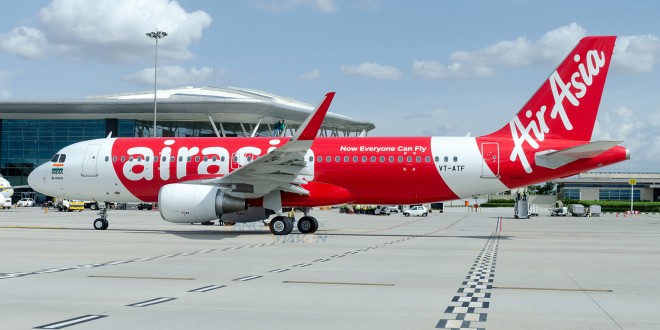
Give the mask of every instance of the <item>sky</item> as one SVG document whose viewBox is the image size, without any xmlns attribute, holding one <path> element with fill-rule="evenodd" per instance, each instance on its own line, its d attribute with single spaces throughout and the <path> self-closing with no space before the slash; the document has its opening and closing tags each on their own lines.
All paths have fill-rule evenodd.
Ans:
<svg viewBox="0 0 660 330">
<path fill-rule="evenodd" d="M 377 126 L 369 136 L 476 136 L 496 131 L 510 120 L 581 38 L 587 35 L 619 35 L 592 139 L 620 140 L 631 150 L 632 160 L 608 167 L 607 171 L 660 172 L 660 26 L 658 1 L 575 1 L 497 0 L 485 1 L 429 0 L 407 1 L 381 0 L 176 0 L 37 0 L 7 2 L 0 13 L 0 99 L 67 99 L 153 89 L 155 41 L 145 34 L 159 29 L 169 34 L 158 42 L 158 88 L 215 86 L 257 89 L 316 105 L 329 90 L 337 93 L 330 111 L 357 119 L 371 121 Z"/>
</svg>

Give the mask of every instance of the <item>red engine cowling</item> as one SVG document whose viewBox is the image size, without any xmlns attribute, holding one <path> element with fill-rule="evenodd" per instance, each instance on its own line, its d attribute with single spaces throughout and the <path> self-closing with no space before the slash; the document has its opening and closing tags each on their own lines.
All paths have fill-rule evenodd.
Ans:
<svg viewBox="0 0 660 330">
<path fill-rule="evenodd" d="M 247 210 L 246 200 L 244 199 L 226 195 L 222 190 L 215 186 L 187 184 L 169 184 L 162 187 L 159 192 L 158 198 L 158 202 L 160 213 L 163 219 L 170 222 L 181 223 L 196 223 L 210 221 L 218 219 L 224 214 Z"/>
</svg>

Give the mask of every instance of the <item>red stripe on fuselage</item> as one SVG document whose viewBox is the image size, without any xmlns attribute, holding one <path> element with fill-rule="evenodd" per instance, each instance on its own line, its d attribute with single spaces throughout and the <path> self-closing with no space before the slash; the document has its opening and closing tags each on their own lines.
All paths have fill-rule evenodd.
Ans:
<svg viewBox="0 0 660 330">
<path fill-rule="evenodd" d="M 429 137 L 399 138 L 344 138 L 316 138 L 312 147 L 314 154 L 314 181 L 339 187 L 326 198 L 318 196 L 326 191 L 327 187 L 315 192 L 314 185 L 307 185 L 312 195 L 308 198 L 316 205 L 328 205 L 346 202 L 349 193 L 354 202 L 366 204 L 399 204 L 428 202 L 458 198 L 440 177 L 435 167 Z M 118 138 L 112 147 L 113 167 L 122 184 L 134 195 L 144 201 L 156 201 L 159 189 L 166 184 L 222 176 L 247 163 L 248 157 L 263 156 L 272 148 L 284 145 L 289 139 L 273 138 Z M 283 194 L 283 205 L 293 206 L 303 202 L 306 197 Z M 216 162 L 210 160 L 215 156 Z M 224 162 L 219 161 L 224 156 Z M 154 162 L 154 156 L 159 160 Z M 163 162 L 162 157 L 168 158 Z"/>
</svg>

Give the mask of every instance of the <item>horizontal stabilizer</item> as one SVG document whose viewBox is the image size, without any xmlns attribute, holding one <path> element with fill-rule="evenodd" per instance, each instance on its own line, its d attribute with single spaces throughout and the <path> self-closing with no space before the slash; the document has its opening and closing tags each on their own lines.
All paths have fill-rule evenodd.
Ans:
<svg viewBox="0 0 660 330">
<path fill-rule="evenodd" d="M 535 158 L 535 162 L 537 166 L 546 167 L 546 168 L 555 169 L 577 160 L 587 158 L 593 158 L 614 147 L 623 142 L 621 141 L 595 141 L 583 145 L 559 150 L 548 150 L 536 153 Z"/>
</svg>

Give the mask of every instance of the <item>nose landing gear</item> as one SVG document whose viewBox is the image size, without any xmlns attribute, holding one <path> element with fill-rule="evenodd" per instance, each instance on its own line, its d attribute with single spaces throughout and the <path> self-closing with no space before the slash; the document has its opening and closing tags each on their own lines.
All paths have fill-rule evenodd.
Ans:
<svg viewBox="0 0 660 330">
<path fill-rule="evenodd" d="M 109 227 L 109 222 L 107 220 L 107 212 L 106 203 L 102 202 L 98 204 L 99 209 L 99 213 L 97 214 L 101 217 L 94 220 L 93 225 L 94 229 L 99 230 L 105 230 Z"/>
</svg>

